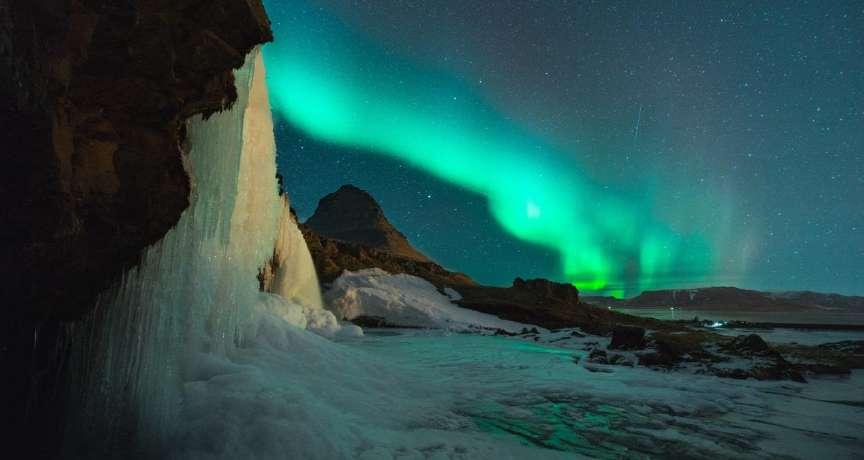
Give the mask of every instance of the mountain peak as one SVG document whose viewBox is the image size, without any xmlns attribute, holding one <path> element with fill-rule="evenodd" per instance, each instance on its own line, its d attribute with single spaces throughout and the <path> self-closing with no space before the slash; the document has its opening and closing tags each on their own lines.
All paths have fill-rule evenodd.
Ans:
<svg viewBox="0 0 864 460">
<path fill-rule="evenodd" d="M 319 234 L 330 238 L 369 247 L 403 257 L 421 261 L 430 261 L 427 257 L 409 243 L 406 237 L 389 222 L 379 204 L 368 192 L 350 184 L 346 184 L 340 187 L 337 191 L 327 195 L 320 200 L 314 213 L 304 224 Z"/>
</svg>

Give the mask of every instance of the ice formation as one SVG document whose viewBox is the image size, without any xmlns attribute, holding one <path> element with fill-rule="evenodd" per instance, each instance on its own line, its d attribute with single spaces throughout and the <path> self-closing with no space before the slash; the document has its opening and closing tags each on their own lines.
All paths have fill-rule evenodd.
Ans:
<svg viewBox="0 0 864 460">
<path fill-rule="evenodd" d="M 362 334 L 361 330 L 354 326 L 342 326 L 331 312 L 323 308 L 323 303 L 316 271 L 309 251 L 304 238 L 291 211 L 287 196 L 281 196 L 281 213 L 273 258 L 265 265 L 262 275 L 264 289 L 276 295 L 264 300 L 267 305 L 280 305 L 270 309 L 290 323 L 329 337 L 340 334 Z"/>
<path fill-rule="evenodd" d="M 160 450 L 178 429 L 176 425 L 183 398 L 182 383 L 199 373 L 200 355 L 231 356 L 245 340 L 244 333 L 264 313 L 274 314 L 294 325 L 333 332 L 339 329 L 334 317 L 321 306 L 314 270 L 302 237 L 287 215 L 287 203 L 278 198 L 275 165 L 275 144 L 261 54 L 256 50 L 247 57 L 246 64 L 235 73 L 238 96 L 233 108 L 204 119 L 199 116 L 188 122 L 188 167 L 192 183 L 190 206 L 176 225 L 162 240 L 147 250 L 139 266 L 125 275 L 118 287 L 103 295 L 94 317 L 73 333 L 72 371 L 79 379 L 72 398 L 85 423 L 70 425 L 70 449 L 88 448 L 92 440 L 105 440 L 107 450 L 122 439 L 134 439 L 134 448 L 143 454 Z M 258 291 L 257 273 L 274 251 L 274 243 L 283 260 L 275 281 L 276 292 L 289 296 L 289 300 Z"/>
<path fill-rule="evenodd" d="M 352 272 L 347 270 L 335 280 L 325 295 L 327 305 L 338 318 L 350 320 L 361 316 L 381 318 L 391 325 L 454 330 L 493 329 L 503 329 L 514 333 L 534 326 L 503 320 L 495 316 L 460 307 L 451 301 L 461 297 L 454 289 L 448 288 L 447 295 L 441 293 L 429 282 L 421 278 L 406 274 L 390 274 L 378 268 L 373 268 Z"/>
<path fill-rule="evenodd" d="M 288 198 L 282 196 L 282 215 L 280 219 L 276 248 L 274 254 L 276 269 L 273 275 L 273 292 L 286 299 L 295 300 L 304 305 L 320 309 L 323 305 L 317 276 L 308 247 L 295 219 L 291 214 Z"/>
</svg>

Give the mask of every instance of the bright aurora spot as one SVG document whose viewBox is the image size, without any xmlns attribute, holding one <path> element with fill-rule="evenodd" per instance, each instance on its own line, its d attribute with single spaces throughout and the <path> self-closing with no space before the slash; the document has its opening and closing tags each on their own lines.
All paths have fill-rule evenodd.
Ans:
<svg viewBox="0 0 864 460">
<path fill-rule="evenodd" d="M 439 69 L 430 68 L 393 53 L 316 6 L 297 1 L 268 5 L 276 40 L 265 48 L 273 109 L 310 136 L 324 141 L 395 157 L 447 181 L 486 197 L 496 220 L 515 237 L 553 249 L 560 253 L 561 269 L 560 277 L 581 289 L 620 296 L 648 288 L 696 282 L 712 271 L 712 245 L 705 235 L 681 232 L 654 216 L 650 196 L 624 196 L 593 183 L 570 153 L 559 151 L 503 115 L 482 98 L 472 85 Z"/>
</svg>

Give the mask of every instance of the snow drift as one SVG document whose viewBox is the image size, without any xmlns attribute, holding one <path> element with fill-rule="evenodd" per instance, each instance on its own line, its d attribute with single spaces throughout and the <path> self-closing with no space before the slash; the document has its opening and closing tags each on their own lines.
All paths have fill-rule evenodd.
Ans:
<svg viewBox="0 0 864 460">
<path fill-rule="evenodd" d="M 381 318 L 391 325 L 397 326 L 445 329 L 461 331 L 483 329 L 501 329 L 517 333 L 526 327 L 534 327 L 519 323 L 503 320 L 495 316 L 463 308 L 451 302 L 461 297 L 454 289 L 448 288 L 446 295 L 441 293 L 429 282 L 416 276 L 404 274 L 390 274 L 378 268 L 373 268 L 352 272 L 347 270 L 335 280 L 325 295 L 325 302 L 338 318 L 348 320 L 363 317 Z"/>
</svg>

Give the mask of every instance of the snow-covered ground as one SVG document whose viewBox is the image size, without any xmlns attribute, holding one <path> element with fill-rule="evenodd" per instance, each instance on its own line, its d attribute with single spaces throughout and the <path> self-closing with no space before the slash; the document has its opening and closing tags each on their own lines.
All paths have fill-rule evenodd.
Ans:
<svg viewBox="0 0 864 460">
<path fill-rule="evenodd" d="M 325 304 L 339 319 L 350 320 L 361 316 L 383 318 L 390 324 L 406 327 L 435 328 L 460 331 L 484 329 L 501 329 L 516 333 L 526 327 L 530 328 L 535 326 L 503 320 L 495 316 L 460 307 L 451 301 L 460 299 L 459 293 L 451 288 L 445 290 L 446 295 L 440 292 L 430 283 L 422 278 L 405 274 L 390 274 L 380 269 L 372 268 L 354 272 L 346 271 L 336 280 L 325 294 Z"/>
<path fill-rule="evenodd" d="M 339 334 L 343 343 L 337 343 L 290 323 L 275 312 L 261 311 L 256 324 L 245 331 L 246 344 L 227 357 L 202 352 L 190 357 L 196 364 L 197 374 L 184 382 L 184 401 L 178 425 L 181 429 L 170 444 L 171 451 L 158 453 L 161 458 L 232 458 L 374 459 L 405 458 L 523 459 L 528 458 L 574 458 L 566 453 L 528 447 L 518 439 L 498 437 L 481 428 L 471 416 L 462 412 L 459 396 L 450 386 L 441 386 L 443 376 L 456 377 L 450 372 L 443 373 L 427 367 L 428 357 L 417 357 L 417 365 L 404 365 L 407 355 L 396 359 L 378 353 L 374 345 L 383 345 L 378 335 L 369 342 Z M 408 353 L 412 349 L 399 347 L 400 340 L 414 341 L 410 334 L 388 337 L 395 348 Z M 438 353 L 444 367 L 455 364 L 455 355 L 440 355 L 440 349 L 430 348 L 429 352 Z"/>
<path fill-rule="evenodd" d="M 367 330 L 364 336 L 339 335 L 335 342 L 288 323 L 277 314 L 261 313 L 256 327 L 246 331 L 247 344 L 227 359 L 202 352 L 198 362 L 199 375 L 186 382 L 182 427 L 170 456 L 190 458 L 305 458 L 309 459 L 450 458 L 481 459 L 524 458 L 613 458 L 650 456 L 684 458 L 859 458 L 864 446 L 864 372 L 856 371 L 849 378 L 811 379 L 810 383 L 741 381 L 681 372 L 663 372 L 637 367 L 590 364 L 586 345 L 605 346 L 608 339 L 575 335 L 568 331 L 538 334 L 538 339 L 411 329 Z"/>
<path fill-rule="evenodd" d="M 761 458 L 779 456 L 802 458 L 858 458 L 864 447 L 864 372 L 855 371 L 850 378 L 812 379 L 810 383 L 741 381 L 679 372 L 660 372 L 638 367 L 598 366 L 587 362 L 587 351 L 531 342 L 516 338 L 402 330 L 383 334 L 367 331 L 367 336 L 345 342 L 353 348 L 368 351 L 403 370 L 403 376 L 431 384 L 435 388 L 428 399 L 453 412 L 453 419 L 466 426 L 464 430 L 486 432 L 492 439 L 515 440 L 537 449 L 530 458 L 542 458 L 564 451 L 602 458 L 642 456 L 646 455 L 685 458 Z"/>
</svg>

